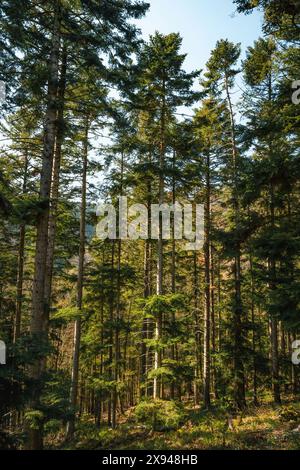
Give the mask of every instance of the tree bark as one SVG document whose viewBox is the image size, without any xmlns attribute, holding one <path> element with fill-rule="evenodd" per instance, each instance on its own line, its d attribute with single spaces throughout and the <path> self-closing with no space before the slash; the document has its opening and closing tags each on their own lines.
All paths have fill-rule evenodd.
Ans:
<svg viewBox="0 0 300 470">
<path fill-rule="evenodd" d="M 18 261 L 17 282 L 16 297 L 16 313 L 15 317 L 14 340 L 14 344 L 20 336 L 21 326 L 22 313 L 23 293 L 24 262 L 25 239 L 26 231 L 26 226 L 24 222 L 20 224 L 19 234 L 19 238 Z M 28 153 L 27 150 L 25 154 L 24 167 L 24 172 L 22 193 L 25 194 L 27 190 L 28 166 Z"/>
<path fill-rule="evenodd" d="M 205 193 L 204 218 L 205 216 L 204 243 L 204 255 L 205 287 L 204 318 L 204 338 L 203 361 L 203 393 L 204 407 L 206 408 L 210 407 L 210 385 L 211 380 L 210 374 L 211 358 L 210 354 L 211 322 L 211 304 L 210 289 L 211 285 L 210 272 L 211 268 L 210 263 L 210 158 L 208 153 L 206 159 Z"/>
<path fill-rule="evenodd" d="M 83 291 L 84 273 L 85 242 L 86 224 L 86 205 L 87 183 L 88 150 L 88 148 L 89 116 L 86 116 L 85 123 L 85 130 L 83 154 L 82 182 L 81 199 L 80 224 L 80 235 L 79 252 L 78 267 L 77 290 L 77 306 L 78 314 L 80 315 L 82 310 Z M 73 347 L 73 359 L 71 379 L 70 400 L 70 405 L 74 411 L 74 414 L 67 424 L 67 438 L 72 439 L 75 429 L 75 410 L 77 402 L 78 383 L 79 371 L 80 346 L 81 336 L 81 318 L 80 317 L 75 320 L 74 330 Z"/>
<path fill-rule="evenodd" d="M 66 82 L 67 54 L 65 45 L 62 52 L 60 76 L 58 88 L 58 107 L 56 133 L 55 149 L 52 172 L 51 199 L 51 203 L 49 217 L 48 240 L 47 256 L 45 277 L 44 298 L 45 307 L 48 317 L 50 313 L 52 284 L 53 268 L 56 227 L 59 192 L 60 173 L 62 146 L 64 137 L 64 102 Z"/>
<path fill-rule="evenodd" d="M 280 388 L 279 375 L 279 362 L 278 339 L 278 322 L 272 313 L 271 315 L 270 322 L 271 356 L 272 384 L 273 396 L 274 402 L 280 404 L 281 402 Z M 273 255 L 269 260 L 269 273 L 270 279 L 269 286 L 271 291 L 275 290 L 277 285 L 276 262 Z M 271 226 L 274 231 L 275 229 L 275 211 L 274 190 L 273 183 L 271 183 L 270 188 L 270 210 Z"/>
<path fill-rule="evenodd" d="M 45 311 L 44 300 L 44 292 L 47 252 L 48 238 L 48 229 L 50 198 L 51 178 L 54 149 L 57 112 L 57 96 L 59 63 L 60 41 L 60 9 L 58 4 L 54 16 L 54 23 L 52 37 L 51 51 L 49 61 L 48 74 L 48 83 L 47 108 L 45 118 L 41 176 L 40 181 L 39 201 L 43 206 L 43 210 L 39 216 L 37 222 L 36 240 L 35 261 L 32 294 L 32 313 L 30 325 L 30 331 L 31 335 L 41 341 L 47 341 L 48 319 Z M 41 387 L 40 383 L 44 368 L 45 360 L 39 358 L 32 365 L 29 372 L 32 380 L 36 382 L 30 402 L 30 409 L 38 409 L 40 405 Z M 41 419 L 39 425 L 34 429 L 29 426 L 28 433 L 27 448 L 30 450 L 38 450 L 43 448 L 43 423 Z"/>
<path fill-rule="evenodd" d="M 245 390 L 245 381 L 243 357 L 243 338 L 242 325 L 243 309 L 241 293 L 241 248 L 238 233 L 240 214 L 240 207 L 238 195 L 238 151 L 236 143 L 236 135 L 234 115 L 230 94 L 228 82 L 228 78 L 226 75 L 225 80 L 225 87 L 230 119 L 232 156 L 233 172 L 232 176 L 233 182 L 233 205 L 235 220 L 235 229 L 236 235 L 234 263 L 233 262 L 234 288 L 234 305 L 233 318 L 234 340 L 234 356 L 233 360 L 234 364 L 234 381 L 233 385 L 234 389 L 234 399 L 236 404 L 239 409 L 243 409 L 246 405 Z"/>
<path fill-rule="evenodd" d="M 160 148 L 159 171 L 159 205 L 163 204 L 164 198 L 164 187 L 165 143 L 165 90 L 165 83 L 163 80 L 162 105 L 160 123 Z M 158 296 L 163 294 L 163 250 L 162 227 L 162 218 L 160 214 L 159 221 L 159 236 L 157 246 L 157 285 L 156 292 Z M 158 311 L 155 326 L 155 339 L 157 343 L 155 348 L 154 359 L 154 370 L 158 370 L 161 366 L 162 360 L 162 351 L 159 343 L 162 337 L 162 313 Z M 153 398 L 156 399 L 161 397 L 161 383 L 156 375 L 153 384 Z"/>
<path fill-rule="evenodd" d="M 197 252 L 194 250 L 193 257 L 193 274 L 194 296 L 194 312 L 195 344 L 195 355 L 196 361 L 194 375 L 194 404 L 197 405 L 199 404 L 199 382 L 201 378 L 201 372 L 202 368 L 201 359 L 201 348 L 202 342 L 200 325 L 199 310 L 199 278 L 197 266 L 198 266 Z"/>
<path fill-rule="evenodd" d="M 176 292 L 176 251 L 175 228 L 175 213 L 173 213 L 171 230 L 172 228 L 172 244 L 171 267 L 171 291 L 174 295 Z M 173 172 L 172 179 L 172 200 L 173 208 L 175 208 L 176 198 L 176 181 L 175 177 L 176 159 L 176 150 L 173 150 L 172 168 Z M 175 397 L 175 384 L 173 380 L 170 389 L 170 397 L 173 401 Z M 175 362 L 175 343 L 171 347 L 171 359 Z M 172 320 L 175 327 L 176 321 L 176 315 L 174 311 L 172 314 Z"/>
<path fill-rule="evenodd" d="M 258 385 L 257 369 L 256 348 L 256 335 L 255 312 L 255 305 L 254 300 L 255 290 L 254 283 L 253 262 L 251 249 L 250 247 L 249 258 L 250 268 L 251 290 L 251 313 L 252 335 L 252 343 L 253 365 L 253 404 L 258 407 L 258 389 L 257 391 Z"/>
</svg>

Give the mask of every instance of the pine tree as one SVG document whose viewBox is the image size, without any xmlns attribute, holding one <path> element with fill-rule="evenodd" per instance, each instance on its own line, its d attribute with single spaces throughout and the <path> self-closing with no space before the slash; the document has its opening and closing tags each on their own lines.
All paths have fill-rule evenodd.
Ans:
<svg viewBox="0 0 300 470">
<path fill-rule="evenodd" d="M 188 74 L 182 70 L 182 65 L 186 55 L 178 54 L 182 40 L 178 34 L 171 34 L 166 36 L 156 33 L 144 47 L 141 51 L 139 65 L 141 72 L 139 85 L 142 89 L 139 98 L 143 107 L 148 105 L 157 120 L 157 131 L 160 138 L 153 144 L 157 147 L 159 172 L 158 191 L 158 202 L 161 206 L 165 200 L 165 174 L 168 124 L 176 108 L 181 105 L 191 103 L 194 98 L 194 94 L 191 90 L 193 79 L 199 74 L 196 72 Z M 164 294 L 163 283 L 163 254 L 162 221 L 160 216 L 157 249 L 157 282 L 156 293 L 159 297 Z M 154 370 L 160 369 L 162 364 L 162 355 L 160 343 L 162 338 L 163 320 L 162 314 L 158 313 L 155 326 L 155 337 L 157 344 L 154 356 Z M 162 386 L 158 383 L 158 379 L 154 376 L 153 391 L 153 398 L 160 398 L 162 393 Z"/>
<path fill-rule="evenodd" d="M 244 315 L 242 302 L 241 281 L 241 246 L 240 231 L 241 215 L 239 193 L 239 185 L 240 161 L 241 157 L 237 142 L 237 131 L 231 95 L 231 91 L 234 84 L 234 79 L 238 72 L 235 67 L 240 54 L 240 46 L 229 42 L 228 40 L 222 40 L 217 43 L 216 47 L 213 51 L 207 65 L 208 70 L 206 74 L 207 82 L 206 86 L 210 86 L 213 92 L 223 96 L 226 101 L 230 136 L 231 160 L 227 162 L 228 174 L 231 186 L 231 201 L 233 220 L 232 219 L 233 229 L 232 233 L 234 240 L 232 248 L 234 257 L 232 269 L 234 280 L 234 296 L 232 300 L 233 318 L 233 338 L 234 346 L 233 350 L 234 394 L 235 403 L 241 410 L 245 405 L 245 388 L 243 354 L 243 337 L 242 326 Z"/>
</svg>

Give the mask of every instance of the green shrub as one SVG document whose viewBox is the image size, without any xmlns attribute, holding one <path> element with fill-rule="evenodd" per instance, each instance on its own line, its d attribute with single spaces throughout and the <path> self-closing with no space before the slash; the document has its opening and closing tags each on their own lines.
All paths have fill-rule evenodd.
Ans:
<svg viewBox="0 0 300 470">
<path fill-rule="evenodd" d="M 151 426 L 154 431 L 176 429 L 180 424 L 183 420 L 184 416 L 184 411 L 182 406 L 174 401 L 168 401 L 156 399 L 157 400 L 151 401 L 146 400 L 140 402 L 136 407 L 134 413 L 136 420 L 141 423 Z"/>
<path fill-rule="evenodd" d="M 34 429 L 37 430 L 39 429 L 42 422 L 44 422 L 45 417 L 42 411 L 38 410 L 29 410 L 25 412 L 24 417 L 25 422 L 30 429 Z"/>
<path fill-rule="evenodd" d="M 59 432 L 62 428 L 62 424 L 60 420 L 56 419 L 51 419 L 53 420 L 49 420 L 46 424 L 45 422 L 44 430 L 46 434 L 58 434 Z"/>
<path fill-rule="evenodd" d="M 282 407 L 282 408 L 279 414 L 281 420 L 287 422 L 296 422 L 300 420 L 300 412 L 292 406 L 290 405 Z"/>
</svg>

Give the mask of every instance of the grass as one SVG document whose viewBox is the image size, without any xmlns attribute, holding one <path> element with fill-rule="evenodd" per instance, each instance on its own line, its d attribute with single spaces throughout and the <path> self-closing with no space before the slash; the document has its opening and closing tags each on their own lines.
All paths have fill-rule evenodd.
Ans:
<svg viewBox="0 0 300 470">
<path fill-rule="evenodd" d="M 140 449 L 153 450 L 199 449 L 208 450 L 218 449 L 239 450 L 293 450 L 300 449 L 300 432 L 294 431 L 300 423 L 300 402 L 285 402 L 283 407 L 266 403 L 259 407 L 249 407 L 244 416 L 233 419 L 233 430 L 228 430 L 226 415 L 216 408 L 209 410 L 196 409 L 186 405 L 184 424 L 177 429 L 161 432 L 155 432 L 144 426 L 137 425 L 129 409 L 118 428 L 114 430 L 104 427 L 99 430 L 86 418 L 80 423 L 73 442 L 66 444 L 53 441 L 53 436 L 49 440 L 49 448 L 74 449 L 89 449 L 136 450 Z M 294 417 L 292 421 L 286 420 L 282 414 L 282 409 L 291 408 L 299 413 L 298 418 Z"/>
</svg>

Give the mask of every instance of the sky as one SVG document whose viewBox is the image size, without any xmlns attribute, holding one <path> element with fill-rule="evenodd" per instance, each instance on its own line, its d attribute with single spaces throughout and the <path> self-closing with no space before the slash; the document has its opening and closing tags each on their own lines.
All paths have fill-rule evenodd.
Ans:
<svg viewBox="0 0 300 470">
<path fill-rule="evenodd" d="M 189 72 L 193 70 L 205 69 L 205 65 L 209 58 L 212 50 L 219 39 L 227 39 L 236 43 L 240 42 L 242 49 L 241 59 L 245 57 L 246 50 L 262 33 L 262 14 L 258 11 L 250 15 L 239 14 L 235 12 L 236 8 L 232 0 L 144 0 L 150 2 L 150 8 L 145 17 L 135 22 L 141 30 L 144 39 L 148 41 L 149 35 L 158 31 L 165 34 L 178 31 L 183 38 L 182 53 L 188 53 L 183 67 Z M 232 94 L 233 103 L 237 103 L 242 93 L 242 78 L 238 77 L 236 87 Z M 192 110 L 183 106 L 177 109 L 179 120 L 191 116 Z M 199 89 L 199 84 L 195 83 L 194 89 Z"/>
<path fill-rule="evenodd" d="M 183 38 L 182 52 L 188 53 L 185 63 L 185 69 L 189 71 L 197 69 L 203 69 L 210 55 L 211 50 L 215 47 L 217 40 L 227 38 L 233 42 L 240 42 L 243 50 L 242 57 L 244 57 L 245 51 L 261 34 L 262 14 L 258 12 L 249 15 L 239 14 L 235 12 L 235 6 L 232 0 L 147 0 L 150 4 L 150 9 L 145 18 L 136 22 L 142 31 L 143 37 L 146 39 L 157 30 L 165 34 L 173 32 L 179 32 Z"/>
</svg>

